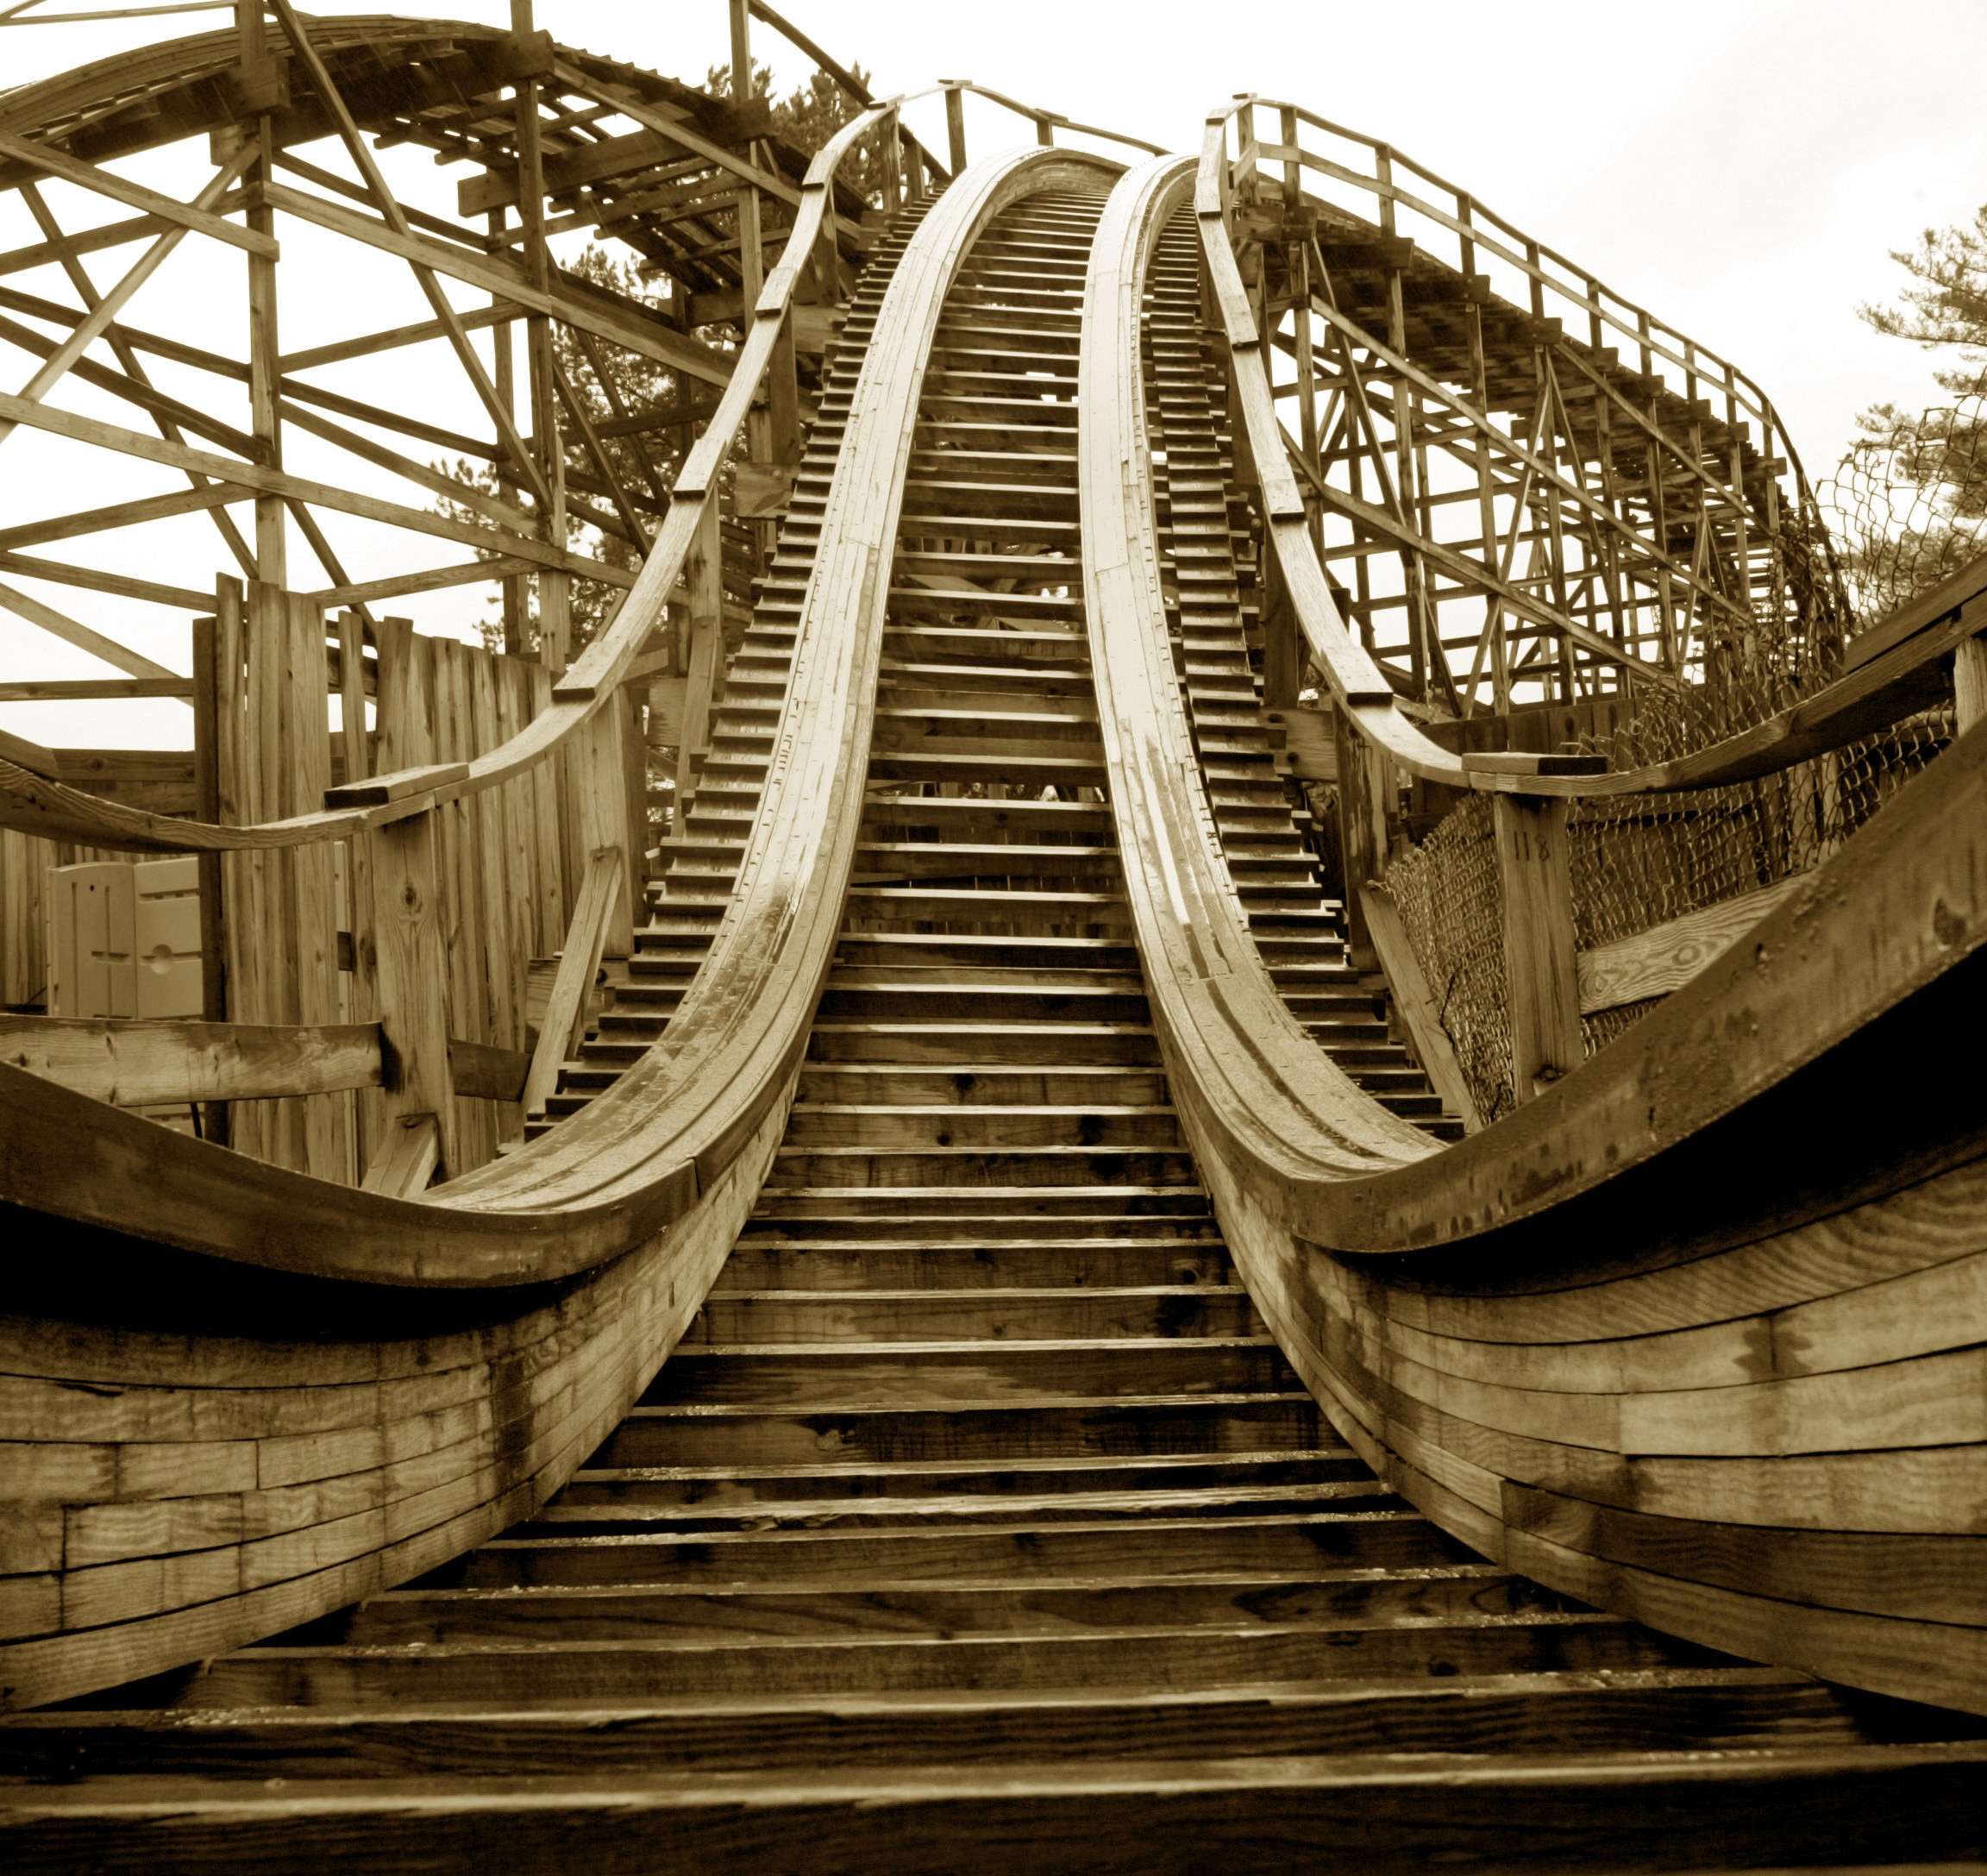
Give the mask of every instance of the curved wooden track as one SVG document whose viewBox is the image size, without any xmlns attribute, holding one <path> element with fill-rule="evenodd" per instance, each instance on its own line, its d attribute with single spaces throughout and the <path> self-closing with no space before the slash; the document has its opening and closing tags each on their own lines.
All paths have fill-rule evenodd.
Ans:
<svg viewBox="0 0 1987 1876">
<path fill-rule="evenodd" d="M 1807 889 L 1620 1041 L 1506 1123 L 1434 1156 L 1404 1130 L 1367 1145 L 1353 1130 L 1374 1111 L 1282 1009 L 1227 886 L 1167 647 L 1135 319 L 1161 229 L 1184 195 L 1187 166 L 1162 160 L 1125 181 L 1106 211 L 1093 267 L 1082 399 L 1087 530 L 1113 547 L 1088 557 L 1086 576 L 1119 841 L 1174 1094 L 1250 1290 L 1340 1430 L 1397 1489 L 1475 1547 L 1559 1588 L 1724 1647 L 1754 1650 L 1855 1684 L 1987 1711 L 1987 1615 L 1971 1589 L 1970 1494 L 1925 1493 L 1922 1468 L 1971 1467 L 1985 1258 L 1966 1220 L 1978 1182 L 1977 1114 L 1902 1164 L 1884 1138 L 1828 1172 L 1789 1141 L 1739 1204 L 1585 1207 L 1608 1240 L 1604 1258 L 1568 1246 L 1568 1190 L 1654 1189 L 1626 1176 L 1639 1160 L 1676 1182 L 1730 1177 L 1732 1148 L 1676 1149 L 1708 1124 L 1792 1083 L 1801 1107 L 1855 1105 L 1876 1028 L 1924 1035 L 1913 999 L 1950 1011 L 1965 996 L 1986 806 L 1987 739 L 1971 735 L 1821 869 Z M 1496 1235 L 1451 1255 L 1419 1250 L 1464 1220 Z M 1809 1509 L 1790 1520 L 1789 1461 Z"/>
<path fill-rule="evenodd" d="M 266 1868 L 275 1863 L 687 1868 L 1283 1870 L 1330 1853 L 1365 1871 L 1968 1867 L 1987 1857 L 1987 1608 L 1980 1565 L 1987 1487 L 1987 1107 L 1896 1070 L 1952 1051 L 1987 969 L 1987 729 L 1967 732 L 1625 1035 L 1468 1136 L 1395 1037 L 1298 832 L 1263 701 L 1261 595 L 1280 593 L 1354 757 L 1520 805 L 1725 785 L 1812 759 L 1923 709 L 1982 623 L 1971 575 L 1892 624 L 1828 687 L 1730 743 L 1651 768 L 1444 749 L 1349 624 L 1279 428 L 1261 277 L 1247 278 L 1223 110 L 1200 156 L 1119 161 L 1040 146 L 965 164 L 871 233 L 746 627 L 723 648 L 706 737 L 598 1018 L 573 963 L 572 1058 L 501 1156 L 397 1197 L 259 1162 L 0 1062 L 0 1200 L 59 1255 L 18 1272 L 0 1325 L 2 1698 L 0 1787 L 0 1839 L 20 1869 Z M 148 811 L 0 762 L 0 823 L 138 850 L 412 850 L 442 810 L 587 754 L 718 521 L 725 464 L 824 247 L 838 267 L 837 169 L 903 101 L 871 109 L 814 159 L 721 394 L 621 609 L 525 730 L 467 762 L 349 781 L 324 810 L 235 825 Z M 433 24 L 357 21 L 324 37 L 316 96 L 427 34 Z M 391 1009 L 356 1041 L 385 1095 L 413 1026 Z M 53 122 L 103 89 L 91 72 L 1 104 Z M 154 61 L 197 104 L 211 80 L 198 41 Z"/>
</svg>

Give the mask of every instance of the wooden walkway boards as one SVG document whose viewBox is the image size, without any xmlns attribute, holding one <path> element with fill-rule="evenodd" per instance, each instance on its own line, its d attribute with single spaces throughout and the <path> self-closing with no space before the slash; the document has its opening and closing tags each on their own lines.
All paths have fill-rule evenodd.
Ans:
<svg viewBox="0 0 1987 1876">
<path fill-rule="evenodd" d="M 1134 1871 L 1686 1870 L 1953 1862 L 1983 1851 L 1978 1724 L 1746 1665 L 1568 1602 L 1473 1555 L 1390 1493 L 1326 1426 L 1240 1286 L 1167 1095 L 1118 867 L 1077 578 L 1075 387 L 1084 263 L 1102 196 L 1048 195 L 1006 210 L 975 245 L 944 309 L 912 447 L 861 842 L 840 944 L 771 1180 L 697 1322 L 629 1417 L 538 1516 L 406 1588 L 195 1669 L 0 1725 L 0 1776 L 48 1781 L 12 1790 L 0 1846 L 15 1870 L 451 1868 Z M 713 752 L 631 982 L 652 982 L 700 888 L 719 902 L 754 777 Z M 1311 882 L 1292 879 L 1254 903 L 1289 996 L 1338 998 L 1344 957 Z M 780 681 L 776 624 L 790 540 L 731 678 L 719 735 L 750 737 L 759 687 Z M 1318 1008 L 1318 1032 L 1421 1120 L 1434 1117 L 1364 1029 Z M 1246 638 L 1212 646 L 1237 709 L 1255 707 Z M 561 1094 L 570 1107 L 614 1061 L 607 1027 Z"/>
</svg>

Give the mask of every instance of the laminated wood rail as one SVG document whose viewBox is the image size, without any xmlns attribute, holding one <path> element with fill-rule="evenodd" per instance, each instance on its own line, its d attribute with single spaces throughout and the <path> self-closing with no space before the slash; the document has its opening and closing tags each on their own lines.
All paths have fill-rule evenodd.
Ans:
<svg viewBox="0 0 1987 1876">
<path fill-rule="evenodd" d="M 0 98 L 0 159 L 50 177 L 210 122 L 255 124 L 254 200 L 121 204 L 267 265 L 273 166 L 313 184 L 316 222 L 582 337 L 531 340 L 536 431 L 513 453 L 474 524 L 542 636 L 498 661 L 411 649 L 406 626 L 256 581 L 196 636 L 197 776 L 181 811 L 89 791 L 78 754 L 5 744 L 5 837 L 204 856 L 200 908 L 257 979 L 197 1019 L 11 1013 L 0 1019 L 0 1196 L 22 1243 L 1 1327 L 0 1843 L 19 1869 L 461 1866 L 866 1869 L 1286 1869 L 1328 1843 L 1370 1870 L 1965 1867 L 1987 1856 L 1987 1607 L 1980 1598 L 1987 1121 L 1975 1092 L 1899 1082 L 1969 1020 L 1987 926 L 1987 732 L 1971 726 L 1987 572 L 1971 570 L 1847 646 L 1790 449 L 1756 386 L 1378 144 L 1361 171 L 1299 110 L 1246 99 L 1213 114 L 1201 154 L 1123 162 L 1056 145 L 1083 127 L 948 80 L 944 164 L 833 66 L 860 112 L 808 161 L 755 111 L 517 31 L 297 16 Z M 1525 686 L 1562 710 L 1691 689 L 1714 624 L 1742 602 L 1833 646 L 1804 700 L 1692 755 L 1636 766 L 1437 740 L 1486 686 L 1507 741 Z M 1921 731 L 1930 753 L 1796 869 L 1599 937 L 1569 848 L 1638 838 L 1608 804 L 1644 801 L 1709 848 L 1735 782 L 1818 800 Z M 1407 778 L 1482 813 L 1470 940 L 1499 961 L 1507 1106 L 1494 1111 L 1400 859 Z M 110 316 L 121 395 L 158 417 L 182 478 L 234 476 L 270 522 L 315 498 L 167 405 Z M 619 607 L 564 669 L 567 493 L 636 552 Z M 617 229 L 672 275 L 674 324 L 557 273 L 551 223 Z M 458 200 L 480 235 L 394 201 L 368 138 L 482 153 Z M 645 432 L 588 342 L 668 356 L 674 480 L 607 445 Z M 1293 787 L 1280 733 L 1311 670 L 1335 806 Z M 965 102 L 1024 117 L 1025 147 L 967 160 Z M 530 956 L 474 932 L 513 886 L 532 899 Z M 261 771 L 303 725 L 321 810 Z M 1423 458 L 1466 436 L 1482 493 L 1436 490 Z M 137 1113 L 172 1101 L 238 1126 L 229 1146 Z M 1464 243 L 1454 267 L 1398 235 L 1413 211 Z M 288 1006 L 242 932 L 295 945 Z M 749 71 L 749 17 L 793 35 L 773 8 L 733 0 L 734 66 Z M 469 316 L 430 296 L 429 340 L 463 356 Z M 630 685 L 677 739 L 642 764 Z M 1458 601 L 1479 609 L 1470 672 L 1445 633 Z M 1617 498 L 1627 450 L 1648 451 L 1645 502 Z M 294 154 L 336 136 L 359 185 Z M 1577 302 L 1591 343 L 1545 317 L 1548 292 Z M 25 393 L 0 416 L 60 427 Z"/>
</svg>

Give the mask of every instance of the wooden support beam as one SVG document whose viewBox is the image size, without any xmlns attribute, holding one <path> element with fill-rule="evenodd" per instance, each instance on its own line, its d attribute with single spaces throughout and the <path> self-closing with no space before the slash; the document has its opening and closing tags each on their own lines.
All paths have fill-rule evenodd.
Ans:
<svg viewBox="0 0 1987 1876">
<path fill-rule="evenodd" d="M 710 707 L 723 629 L 722 549 L 718 505 L 710 502 L 701 515 L 686 570 L 689 587 L 687 685 L 676 776 L 674 832 L 680 833 L 696 772 L 694 758 L 707 743 Z"/>
<path fill-rule="evenodd" d="M 946 85 L 945 92 L 949 158 L 954 176 L 962 173 L 967 163 L 967 147 L 964 124 L 963 92 L 956 84 Z"/>
<path fill-rule="evenodd" d="M 279 244 L 272 237 L 238 225 L 211 211 L 212 199 L 221 193 L 212 185 L 191 205 L 97 166 L 6 133 L 0 133 L 0 154 L 62 180 L 143 211 L 185 231 L 202 233 L 273 261 L 279 257 Z"/>
<path fill-rule="evenodd" d="M 1366 925 L 1397 1010 L 1411 1039 L 1415 1057 L 1444 1103 L 1461 1119 L 1466 1133 L 1478 1133 L 1485 1124 L 1443 1021 L 1443 1009 L 1431 990 L 1395 902 L 1383 887 L 1362 888 L 1359 894 Z"/>
<path fill-rule="evenodd" d="M 113 322 L 116 316 L 178 246 L 188 230 L 178 226 L 163 234 L 88 314 L 76 323 L 70 334 L 22 387 L 18 398 L 29 405 L 38 404 Z M 236 179 L 251 159 L 241 154 L 222 168 L 196 199 L 196 206 L 204 206 L 217 199 Z M 0 441 L 3 441 L 18 426 L 19 417 L 0 417 Z"/>
<path fill-rule="evenodd" d="M 344 605 L 358 606 L 374 600 L 400 598 L 415 593 L 467 584 L 480 584 L 531 570 L 537 562 L 520 556 L 503 556 L 323 589 L 308 595 L 314 603 L 327 609 Z"/>
<path fill-rule="evenodd" d="M 275 493 L 315 505 L 423 532 L 501 555 L 508 554 L 624 587 L 633 586 L 636 576 L 630 572 L 528 536 L 481 528 L 441 515 L 173 444 L 65 411 L 51 409 L 0 393 L 0 420 L 10 417 L 36 428 L 176 467 L 191 467 L 209 476 L 227 477 L 253 491 Z"/>
<path fill-rule="evenodd" d="M 542 291 L 530 285 L 515 264 L 455 249 L 410 230 L 404 234 L 374 218 L 281 185 L 268 185 L 262 192 L 273 206 L 312 223 L 469 284 L 523 310 L 542 313 L 628 348 L 667 367 L 719 386 L 728 379 L 730 364 L 726 354 L 680 336 L 636 311 L 555 285 Z"/>
<path fill-rule="evenodd" d="M 441 1128 L 436 1114 L 407 1114 L 390 1118 L 379 1150 L 365 1170 L 360 1189 L 384 1195 L 410 1199 L 418 1197 L 436 1178 L 443 1166 Z"/>
<path fill-rule="evenodd" d="M 1514 1098 L 1521 1103 L 1579 1066 L 1583 1059 L 1567 834 L 1569 804 L 1564 799 L 1497 794 L 1493 799 L 1494 836 L 1501 886 Z"/>
<path fill-rule="evenodd" d="M 624 87 L 603 81 L 560 60 L 555 62 L 554 78 L 566 91 L 612 104 L 619 111 L 683 151 L 703 156 L 743 182 L 749 183 L 796 208 L 801 201 L 800 189 L 695 131 L 688 123 L 664 116 L 655 106 Z"/>
<path fill-rule="evenodd" d="M 211 603 L 212 595 L 130 577 L 0 550 L 0 571 L 54 583 L 112 593 L 184 612 L 194 612 Z"/>
<path fill-rule="evenodd" d="M 607 847 L 590 855 L 521 1095 L 526 1116 L 542 1116 L 550 1095 L 556 1090 L 561 1067 L 583 1043 L 588 1002 L 599 969 L 610 923 L 624 888 L 624 863 L 619 850 Z"/>
<path fill-rule="evenodd" d="M 177 685 L 187 681 L 166 668 L 11 587 L 0 582 L 0 607 L 135 678 L 169 681 Z"/>
<path fill-rule="evenodd" d="M 270 0 L 300 61 L 388 228 L 404 241 L 419 242 L 379 166 L 290 0 Z M 520 462 L 542 499 L 547 496 L 526 459 L 525 448 L 432 267 L 409 255 L 415 276 L 436 318 L 443 324 L 461 366 L 493 423 L 500 444 Z M 423 244 L 439 254 L 446 250 L 429 240 Z M 266 178 L 265 193 L 272 187 Z"/>
<path fill-rule="evenodd" d="M 294 373 L 449 336 L 447 323 L 436 319 L 407 324 L 281 355 L 278 364 L 285 377 Z M 457 312 L 457 319 L 466 332 L 505 323 L 522 316 L 522 308 L 501 298 L 489 308 Z M 283 387 L 290 395 L 301 395 L 298 386 L 286 382 Z"/>
<path fill-rule="evenodd" d="M 52 750 L 6 731 L 0 730 L 0 760 L 48 779 L 62 780 L 62 762 Z"/>
</svg>

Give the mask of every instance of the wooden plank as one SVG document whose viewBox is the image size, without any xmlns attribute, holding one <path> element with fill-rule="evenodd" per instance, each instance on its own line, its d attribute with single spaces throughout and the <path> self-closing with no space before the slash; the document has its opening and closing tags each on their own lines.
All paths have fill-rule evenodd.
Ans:
<svg viewBox="0 0 1987 1876">
<path fill-rule="evenodd" d="M 10 552 L 0 552 L 0 570 L 27 577 L 116 594 L 194 613 L 212 604 L 212 595 L 98 569 L 82 568 Z"/>
<path fill-rule="evenodd" d="M 0 684 L 0 702 L 61 700 L 103 700 L 135 699 L 170 698 L 191 703 L 194 700 L 194 686 L 192 679 L 135 677 L 114 680 L 48 680 Z"/>
<path fill-rule="evenodd" d="M 1953 676 L 1956 729 L 1963 735 L 1987 714 L 1987 641 L 1975 635 L 1964 640 L 1955 648 Z M 1978 599 L 1972 602 L 1976 608 L 1987 611 Z M 1987 569 L 1983 569 L 1983 577 L 1987 577 Z"/>
<path fill-rule="evenodd" d="M 282 802 L 285 813 L 309 813 L 317 808 L 332 781 L 329 709 L 329 676 L 325 624 L 322 611 L 304 595 L 290 594 L 287 600 L 287 668 L 280 732 L 285 760 Z M 293 852 L 296 945 L 290 964 L 296 975 L 296 1018 L 305 1026 L 335 1024 L 345 1015 L 338 965 L 337 932 L 347 924 L 343 895 L 337 891 L 335 852 L 330 843 L 319 843 Z M 306 1170 L 316 1176 L 349 1185 L 356 1176 L 352 1145 L 353 1101 L 341 1095 L 307 1100 L 302 1115 Z"/>
<path fill-rule="evenodd" d="M 53 778 L 62 775 L 62 763 L 51 750 L 9 731 L 0 730 L 0 760 L 10 762 L 35 775 Z"/>
<path fill-rule="evenodd" d="M 0 1013 L 0 1060 L 114 1105 L 133 1107 L 304 1096 L 380 1084 L 379 1032 L 374 1024 L 320 1026 L 276 1026 L 190 1020 L 34 1017 Z"/>
<path fill-rule="evenodd" d="M 1808 883 L 1803 872 L 1747 894 L 1685 914 L 1625 938 L 1580 951 L 1577 961 L 1579 1011 L 1583 1015 L 1667 994 L 1684 985 L 1779 905 Z"/>
</svg>

